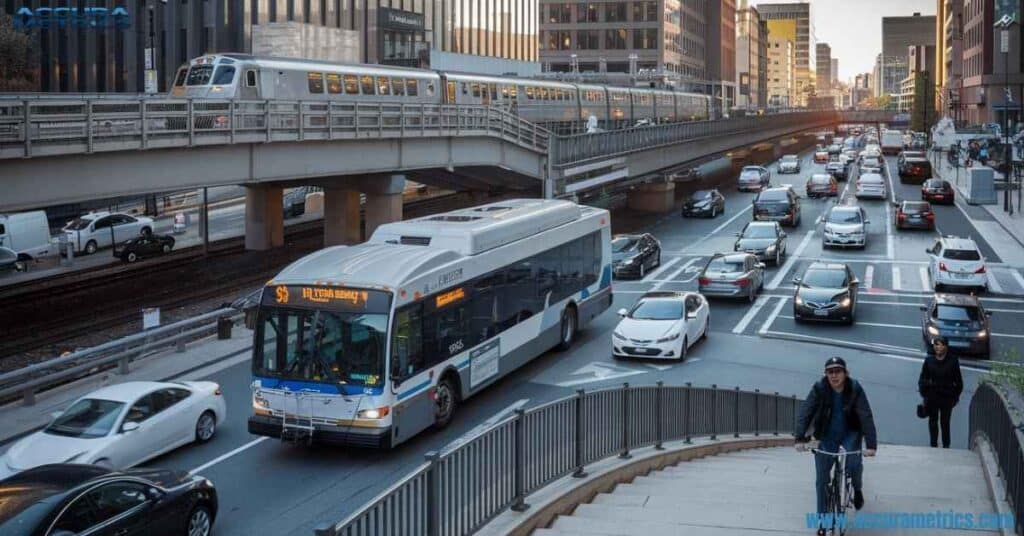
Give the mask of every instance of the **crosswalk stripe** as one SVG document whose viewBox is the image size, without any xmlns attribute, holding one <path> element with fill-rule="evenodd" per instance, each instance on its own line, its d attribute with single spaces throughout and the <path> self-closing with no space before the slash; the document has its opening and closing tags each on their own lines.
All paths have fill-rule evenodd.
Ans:
<svg viewBox="0 0 1024 536">
<path fill-rule="evenodd" d="M 865 269 L 865 277 L 864 275 L 865 283 L 865 288 L 873 288 L 873 284 L 874 266 L 869 264 Z"/>
<path fill-rule="evenodd" d="M 1021 293 L 1024 293 L 1024 278 L 1021 274 L 1017 269 L 1011 269 L 1011 274 L 1018 284 L 1021 290 Z"/>
<path fill-rule="evenodd" d="M 922 290 L 927 290 L 930 288 L 930 284 L 928 270 L 926 267 L 921 266 L 919 269 L 920 278 L 922 286 Z"/>
<path fill-rule="evenodd" d="M 998 279 L 994 271 L 989 270 L 987 274 L 988 287 L 990 291 L 996 293 L 1001 294 L 1004 292 L 1002 286 L 998 281 Z"/>
<path fill-rule="evenodd" d="M 893 264 L 892 269 L 892 289 L 897 291 L 901 290 L 901 272 L 899 267 Z"/>
</svg>

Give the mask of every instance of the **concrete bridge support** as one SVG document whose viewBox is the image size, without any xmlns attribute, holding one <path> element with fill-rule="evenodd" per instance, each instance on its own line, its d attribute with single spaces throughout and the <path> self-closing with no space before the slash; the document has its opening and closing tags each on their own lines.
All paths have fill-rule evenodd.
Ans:
<svg viewBox="0 0 1024 536">
<path fill-rule="evenodd" d="M 282 187 L 266 184 L 246 185 L 245 202 L 246 217 L 245 222 L 245 246 L 247 250 L 265 250 L 283 246 L 283 214 Z"/>
<path fill-rule="evenodd" d="M 365 215 L 366 222 L 365 229 L 365 239 L 371 237 L 376 228 L 383 224 L 403 220 L 403 194 L 406 182 L 405 176 L 400 174 L 386 176 L 374 177 L 366 177 L 360 181 L 360 190 L 366 194 Z"/>
<path fill-rule="evenodd" d="M 660 183 L 650 183 L 641 185 L 628 192 L 627 197 L 627 202 L 630 209 L 642 211 L 662 213 L 671 211 L 674 207 L 675 197 L 675 182 L 662 182 Z"/>
<path fill-rule="evenodd" d="M 360 222 L 360 192 L 349 183 L 341 184 L 324 185 L 324 246 L 345 245 L 357 244 L 361 241 Z"/>
</svg>

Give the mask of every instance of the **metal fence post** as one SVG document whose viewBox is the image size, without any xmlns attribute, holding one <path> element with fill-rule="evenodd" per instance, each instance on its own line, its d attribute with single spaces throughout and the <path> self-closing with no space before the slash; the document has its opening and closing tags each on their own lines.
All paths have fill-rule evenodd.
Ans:
<svg viewBox="0 0 1024 536">
<path fill-rule="evenodd" d="M 127 375 L 129 372 L 129 364 L 130 358 L 127 354 L 118 360 L 118 374 L 123 375 Z"/>
<path fill-rule="evenodd" d="M 22 406 L 33 406 L 35 403 L 35 388 L 30 387 L 22 391 Z"/>
<path fill-rule="evenodd" d="M 711 406 L 712 412 L 712 424 L 710 438 L 712 440 L 717 440 L 716 434 L 718 427 L 718 406 L 717 402 L 718 396 L 717 384 L 712 384 L 712 402 Z"/>
<path fill-rule="evenodd" d="M 189 147 L 194 146 L 195 122 L 194 107 L 194 103 L 192 99 L 188 99 L 187 102 L 188 130 Z"/>
<path fill-rule="evenodd" d="M 265 133 L 265 142 L 270 143 L 272 140 L 271 117 L 271 109 L 270 100 L 268 99 L 264 101 L 264 111 Z"/>
<path fill-rule="evenodd" d="M 759 389 L 755 389 L 754 392 L 754 426 L 753 433 L 755 437 L 759 436 L 759 421 L 760 413 L 759 409 L 760 403 L 760 393 Z"/>
<path fill-rule="evenodd" d="M 427 536 L 438 536 L 440 533 L 440 522 L 441 518 L 440 503 L 441 488 L 440 479 L 440 471 L 439 464 L 441 457 L 439 451 L 430 451 L 424 456 L 430 465 L 427 472 L 426 507 Z"/>
<path fill-rule="evenodd" d="M 94 131 L 93 129 L 92 106 L 92 101 L 88 99 L 85 100 L 86 114 L 86 130 L 87 142 L 86 153 L 93 153 L 93 135 Z"/>
<path fill-rule="evenodd" d="M 139 103 L 140 105 L 140 128 L 141 132 L 140 149 L 147 150 L 148 129 L 149 130 L 147 111 L 147 104 L 145 99 L 140 99 Z"/>
<path fill-rule="evenodd" d="M 741 398 L 740 387 L 736 386 L 734 391 L 735 395 L 734 418 L 734 438 L 738 438 L 740 429 L 740 402 Z"/>
<path fill-rule="evenodd" d="M 29 158 L 32 154 L 31 147 L 32 138 L 31 135 L 32 131 L 31 116 L 31 103 L 26 100 L 23 101 L 23 122 L 22 133 L 24 145 L 24 156 Z"/>
<path fill-rule="evenodd" d="M 798 411 L 797 398 L 795 394 L 791 396 L 792 404 L 793 406 L 792 419 L 791 423 L 795 423 L 798 415 Z"/>
<path fill-rule="evenodd" d="M 630 387 L 628 382 L 623 384 L 622 393 L 622 421 L 623 425 L 622 448 L 619 458 L 624 459 L 630 459 L 631 456 L 629 448 L 630 444 L 630 437 L 629 433 L 630 423 L 629 398 Z"/>
<path fill-rule="evenodd" d="M 692 400 L 692 386 L 691 382 L 686 382 L 685 385 L 684 421 L 684 431 L 685 443 L 689 444 L 692 443 L 691 432 L 692 429 L 691 424 L 692 408 L 691 410 Z"/>
<path fill-rule="evenodd" d="M 663 396 L 663 381 L 660 380 L 656 382 L 655 397 L 655 443 L 654 448 L 657 450 L 664 450 L 663 444 L 663 428 L 662 424 L 663 406 L 662 398 Z"/>
<path fill-rule="evenodd" d="M 780 396 L 779 392 L 774 392 L 773 400 L 774 414 L 774 435 L 777 436 L 779 435 L 779 404 Z"/>
<path fill-rule="evenodd" d="M 529 508 L 529 505 L 524 502 L 525 494 L 525 443 L 524 422 L 525 410 L 520 408 L 515 411 L 516 417 L 514 427 L 515 451 L 514 480 L 514 491 L 515 495 L 511 509 L 514 511 L 522 512 Z"/>
<path fill-rule="evenodd" d="M 576 423 L 575 428 L 575 463 L 576 469 L 572 477 L 579 478 L 587 476 L 584 465 L 584 454 L 583 450 L 584 440 L 584 423 L 583 400 L 585 393 L 583 389 L 576 390 L 577 395 L 574 402 Z"/>
</svg>

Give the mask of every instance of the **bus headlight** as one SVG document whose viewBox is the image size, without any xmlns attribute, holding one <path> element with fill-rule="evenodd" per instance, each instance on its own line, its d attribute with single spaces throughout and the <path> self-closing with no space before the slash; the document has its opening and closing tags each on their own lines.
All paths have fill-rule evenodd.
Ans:
<svg viewBox="0 0 1024 536">
<path fill-rule="evenodd" d="M 262 397 L 260 392 L 258 390 L 253 396 L 253 404 L 254 408 L 263 409 L 269 409 L 269 403 L 266 399 Z"/>
<path fill-rule="evenodd" d="M 386 417 L 390 412 L 390 406 L 384 406 L 379 408 L 367 409 L 358 411 L 357 418 L 374 420 Z"/>
</svg>

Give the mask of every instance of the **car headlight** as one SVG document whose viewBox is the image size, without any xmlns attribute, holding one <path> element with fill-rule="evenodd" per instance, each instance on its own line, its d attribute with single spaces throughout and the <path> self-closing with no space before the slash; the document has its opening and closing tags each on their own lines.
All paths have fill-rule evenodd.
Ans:
<svg viewBox="0 0 1024 536">
<path fill-rule="evenodd" d="M 799 295 L 795 295 L 794 299 L 794 303 L 799 306 L 803 306 L 804 301 Z"/>
<path fill-rule="evenodd" d="M 852 302 L 850 296 L 846 296 L 841 299 L 839 303 L 842 307 L 846 308 L 850 306 Z"/>
<path fill-rule="evenodd" d="M 977 333 L 977 337 L 982 338 L 986 338 L 988 334 L 989 333 L 985 330 L 981 330 Z"/>
<path fill-rule="evenodd" d="M 379 408 L 367 409 L 358 411 L 357 418 L 366 419 L 381 419 L 385 417 L 390 413 L 390 406 L 384 406 Z"/>
<path fill-rule="evenodd" d="M 935 326 L 929 325 L 927 328 L 927 332 L 932 335 L 935 336 L 939 335 L 939 331 Z"/>
<path fill-rule="evenodd" d="M 613 337 L 620 340 L 626 341 L 627 339 L 625 336 L 616 331 L 613 331 Z"/>
<path fill-rule="evenodd" d="M 680 334 L 678 332 L 673 334 L 666 337 L 659 338 L 656 342 L 659 343 L 669 342 L 675 340 L 679 338 Z"/>
<path fill-rule="evenodd" d="M 775 250 L 776 248 L 776 244 L 769 244 L 765 249 L 766 252 L 771 252 Z"/>
</svg>

